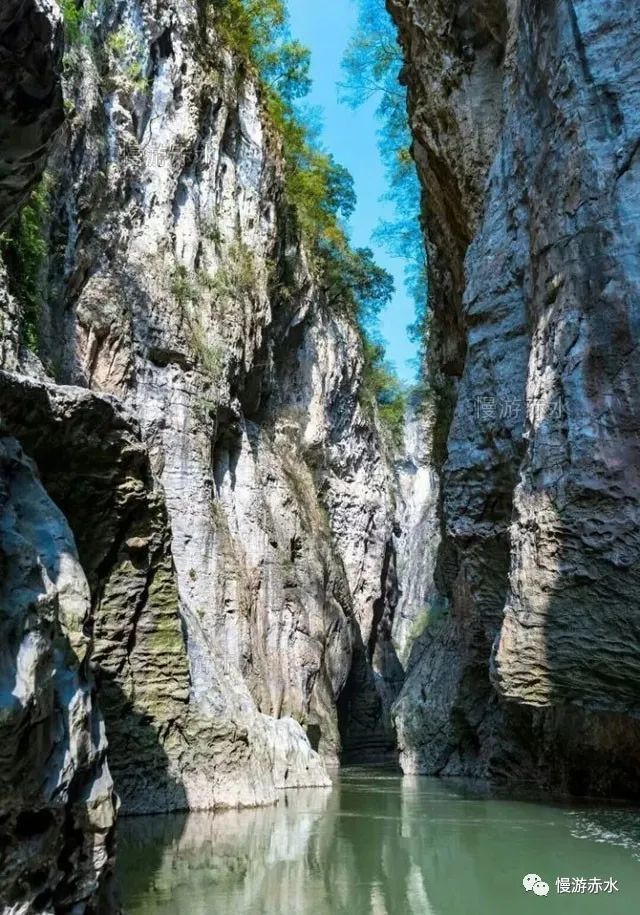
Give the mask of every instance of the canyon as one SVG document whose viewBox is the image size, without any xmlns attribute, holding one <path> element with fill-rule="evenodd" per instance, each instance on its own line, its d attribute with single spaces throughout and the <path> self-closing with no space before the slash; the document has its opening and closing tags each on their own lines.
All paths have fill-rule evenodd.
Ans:
<svg viewBox="0 0 640 915">
<path fill-rule="evenodd" d="M 0 266 L 0 904 L 10 913 L 113 911 L 114 824 L 119 815 L 273 804 L 284 789 L 329 787 L 338 763 L 398 762 L 406 774 L 469 776 L 576 794 L 637 797 L 640 792 L 640 584 L 639 227 L 640 28 L 619 1 L 387 0 L 402 46 L 414 158 L 423 188 L 423 222 L 429 261 L 429 331 L 424 363 L 425 400 L 407 409 L 403 446 L 391 441 L 365 386 L 365 355 L 358 325 L 308 251 L 298 216 L 286 200 L 284 153 L 253 70 L 223 39 L 196 0 L 87 4 L 87 19 L 74 36 L 54 0 L 6 0 L 0 13 L 0 232 L 25 239 L 36 211 L 43 240 L 27 284 L 15 243 Z"/>
<path fill-rule="evenodd" d="M 389 1 L 403 42 L 415 160 L 422 179 L 430 265 L 431 334 L 427 369 L 435 394 L 435 461 L 441 476 L 441 544 L 436 562 L 437 597 L 448 611 L 425 635 L 396 714 L 403 770 L 493 776 L 528 780 L 580 794 L 637 795 L 640 746 L 638 717 L 640 407 L 637 399 L 640 262 L 638 160 L 640 117 L 639 31 L 628 24 L 622 3 L 485 1 L 454 4 Z"/>
</svg>

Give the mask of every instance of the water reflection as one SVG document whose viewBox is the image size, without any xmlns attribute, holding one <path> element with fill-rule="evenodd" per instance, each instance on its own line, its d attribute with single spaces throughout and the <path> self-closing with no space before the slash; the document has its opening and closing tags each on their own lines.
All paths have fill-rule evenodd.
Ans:
<svg viewBox="0 0 640 915">
<path fill-rule="evenodd" d="M 635 915 L 640 901 L 640 823 L 636 811 L 626 808 L 551 805 L 546 803 L 492 797 L 474 787 L 420 778 L 404 778 L 379 771 L 353 770 L 342 775 L 334 790 L 306 790 L 287 793 L 276 808 L 125 820 L 120 829 L 120 875 L 128 915 L 189 915 L 298 913 L 312 915 L 518 915 L 536 911 Z M 554 880 L 559 876 L 616 878 L 621 891 L 616 894 L 557 894 Z M 544 901 L 522 890 L 521 877 L 534 870 L 551 884 L 550 894 Z"/>
</svg>

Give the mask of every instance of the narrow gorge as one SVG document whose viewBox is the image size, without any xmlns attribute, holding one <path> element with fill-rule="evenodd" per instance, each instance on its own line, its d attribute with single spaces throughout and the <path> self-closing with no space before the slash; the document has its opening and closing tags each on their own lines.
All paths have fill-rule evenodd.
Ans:
<svg viewBox="0 0 640 915">
<path fill-rule="evenodd" d="M 0 30 L 0 909 L 7 914 L 124 912 L 116 881 L 116 821 L 135 815 L 275 805 L 292 789 L 330 789 L 340 765 L 399 766 L 406 776 L 464 776 L 509 788 L 524 784 L 560 795 L 639 799 L 640 777 L 640 21 L 618 0 L 386 0 L 370 0 L 398 38 L 399 80 L 422 197 L 421 225 L 427 254 L 419 381 L 393 420 L 364 318 L 390 296 L 384 271 L 346 237 L 352 189 L 331 155 L 310 145 L 292 113 L 303 54 L 296 41 L 262 53 L 255 30 L 286 27 L 278 0 L 2 0 Z M 308 911 L 281 900 L 276 911 Z"/>
</svg>

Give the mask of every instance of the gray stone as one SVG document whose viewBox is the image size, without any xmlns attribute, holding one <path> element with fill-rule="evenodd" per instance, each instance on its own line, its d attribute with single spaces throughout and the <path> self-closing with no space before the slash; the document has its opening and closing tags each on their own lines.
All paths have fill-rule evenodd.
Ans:
<svg viewBox="0 0 640 915">
<path fill-rule="evenodd" d="M 91 610 L 89 589 L 68 523 L 42 486 L 33 463 L 26 458 L 15 439 L 0 438 L 0 678 L 0 839 L 3 849 L 0 904 L 4 911 L 35 911 L 28 904 L 37 898 L 37 911 L 85 911 L 86 904 L 100 896 L 106 899 L 116 806 L 107 760 L 105 731 L 87 670 L 90 643 L 84 631 Z"/>
<path fill-rule="evenodd" d="M 0 229 L 1 232 L 42 175 L 53 136 L 63 120 L 62 91 L 60 77 L 63 47 L 63 28 L 57 4 L 51 0 L 4 0 L 0 14 Z"/>
<path fill-rule="evenodd" d="M 640 752 L 639 695 L 639 418 L 637 393 L 640 261 L 638 172 L 640 31 L 622 2 L 565 4 L 483 2 L 435 5 L 417 0 L 389 0 L 405 49 L 415 156 L 422 180 L 432 266 L 433 331 L 430 370 L 440 387 L 443 448 L 440 454 L 443 531 L 436 581 L 451 611 L 428 640 L 419 669 L 412 672 L 396 712 L 407 769 L 530 777 L 577 791 L 637 793 Z"/>
<path fill-rule="evenodd" d="M 4 429 L 20 439 L 72 527 L 92 593 L 92 662 L 107 726 L 110 766 L 126 812 L 271 803 L 283 787 L 329 785 L 326 767 L 337 762 L 356 707 L 365 707 L 371 723 L 350 742 L 358 753 L 372 730 L 376 749 L 394 750 L 389 710 L 404 675 L 390 637 L 397 598 L 394 542 L 395 474 L 372 406 L 361 403 L 363 356 L 359 333 L 344 309 L 331 307 L 316 265 L 310 264 L 296 224 L 283 198 L 283 161 L 256 86 L 237 60 L 209 34 L 206 60 L 196 51 L 195 7 L 185 2 L 113 9 L 95 20 L 95 36 L 107 50 L 99 56 L 84 41 L 70 48 L 65 89 L 70 122 L 47 165 L 52 177 L 50 240 L 40 321 L 39 356 L 6 359 L 0 383 Z M 105 39 L 116 31 L 127 37 L 128 49 L 120 58 Z M 145 89 L 130 80 L 134 59 L 149 78 Z M 347 682 L 357 652 L 359 682 Z"/>
</svg>

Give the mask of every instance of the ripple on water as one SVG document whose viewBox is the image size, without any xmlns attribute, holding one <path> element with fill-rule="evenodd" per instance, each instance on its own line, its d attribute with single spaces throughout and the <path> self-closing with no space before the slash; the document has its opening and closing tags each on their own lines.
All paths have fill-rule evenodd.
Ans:
<svg viewBox="0 0 640 915">
<path fill-rule="evenodd" d="M 597 813 L 586 811 L 570 811 L 568 815 L 574 821 L 570 832 L 575 838 L 582 839 L 623 848 L 631 853 L 636 860 L 640 861 L 640 810 L 610 808 L 598 810 Z"/>
<path fill-rule="evenodd" d="M 551 803 L 534 796 L 514 798 L 481 785 L 399 775 L 379 770 L 349 770 L 337 778 L 333 790 L 288 791 L 276 807 L 125 821 L 120 826 L 119 867 L 126 915 L 524 915 L 544 911 L 547 915 L 637 915 L 640 896 L 640 819 L 636 810 L 624 807 L 584 804 Z M 554 881 L 561 876 L 616 878 L 621 892 L 606 897 L 557 895 Z M 544 902 L 523 891 L 522 878 L 528 873 L 539 873 L 552 889 Z"/>
</svg>

